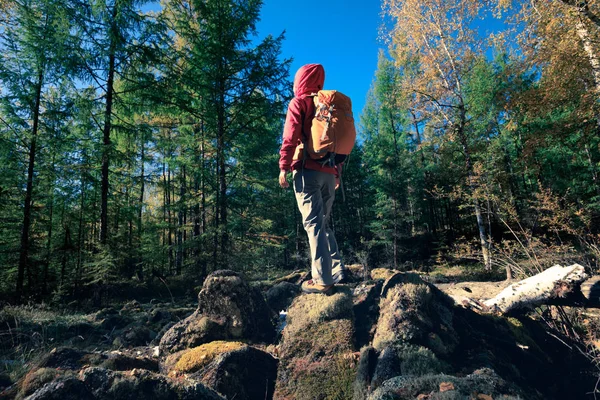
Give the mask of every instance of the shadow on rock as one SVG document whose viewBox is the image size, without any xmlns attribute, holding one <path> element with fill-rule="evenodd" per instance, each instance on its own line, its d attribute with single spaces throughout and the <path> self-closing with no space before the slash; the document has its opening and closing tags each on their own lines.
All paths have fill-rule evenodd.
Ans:
<svg viewBox="0 0 600 400">
<path fill-rule="evenodd" d="M 270 343 L 275 337 L 275 328 L 272 323 L 269 309 L 259 290 L 251 287 L 235 272 L 227 270 L 220 270 L 209 275 L 206 279 L 201 290 L 198 295 L 198 309 L 186 319 L 175 324 L 162 337 L 160 343 L 161 354 L 172 353 L 216 340 L 245 340 L 253 342 L 265 342 Z"/>
</svg>

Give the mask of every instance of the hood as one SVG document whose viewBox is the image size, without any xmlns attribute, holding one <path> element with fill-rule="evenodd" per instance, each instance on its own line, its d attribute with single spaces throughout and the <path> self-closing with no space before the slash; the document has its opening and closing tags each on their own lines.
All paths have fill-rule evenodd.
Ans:
<svg viewBox="0 0 600 400">
<path fill-rule="evenodd" d="M 293 89 L 295 97 L 303 97 L 322 90 L 324 85 L 325 73 L 323 66 L 320 64 L 308 64 L 301 67 L 297 72 L 295 76 Z"/>
</svg>

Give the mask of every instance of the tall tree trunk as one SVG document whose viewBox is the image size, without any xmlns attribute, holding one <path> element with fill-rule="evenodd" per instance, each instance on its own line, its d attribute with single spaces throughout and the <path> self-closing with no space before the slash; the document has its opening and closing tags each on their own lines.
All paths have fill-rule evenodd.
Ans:
<svg viewBox="0 0 600 400">
<path fill-rule="evenodd" d="M 78 227 L 78 235 L 77 242 L 78 244 L 77 259 L 75 277 L 75 290 L 78 291 L 79 282 L 81 281 L 82 269 L 82 253 L 84 245 L 83 240 L 83 220 L 85 201 L 85 196 L 86 180 L 85 171 L 83 171 L 81 178 L 81 184 L 80 207 Z M 84 154 L 83 159 L 86 160 L 85 152 Z M 85 161 L 83 165 L 86 165 Z"/>
<path fill-rule="evenodd" d="M 171 206 L 172 202 L 171 191 L 171 170 L 169 165 L 167 169 L 167 214 L 168 236 L 168 246 L 169 268 L 169 273 L 173 274 L 174 259 L 173 258 L 173 236 L 172 227 Z"/>
<path fill-rule="evenodd" d="M 475 186 L 473 174 L 474 172 L 469 145 L 468 146 L 467 138 L 464 132 L 464 125 L 461 123 L 457 130 L 457 134 L 462 146 L 465 158 L 465 164 L 467 171 L 468 184 L 472 198 L 473 204 L 475 211 L 481 246 L 484 263 L 486 269 L 491 271 L 491 257 L 488 239 L 485 228 L 485 224 L 480 204 L 475 193 Z"/>
<path fill-rule="evenodd" d="M 180 195 L 178 207 L 178 215 L 177 244 L 176 267 L 176 274 L 180 276 L 183 262 L 183 233 L 185 228 L 184 219 L 185 197 L 185 167 L 182 165 L 180 173 Z"/>
<path fill-rule="evenodd" d="M 167 185 L 166 162 L 166 157 L 163 153 L 162 173 L 163 181 L 163 222 L 167 222 Z M 167 227 L 163 227 L 162 232 L 162 243 L 163 249 L 167 242 Z"/>
<path fill-rule="evenodd" d="M 24 201 L 23 222 L 20 245 L 20 251 L 16 287 L 16 302 L 22 301 L 23 291 L 24 275 L 29 263 L 29 256 L 31 217 L 31 213 L 33 184 L 36 150 L 36 144 L 39 124 L 41 97 L 43 82 L 43 70 L 40 69 L 36 86 L 35 103 L 33 113 L 33 117 L 32 136 L 29 151 L 29 156 L 27 177 L 26 192 Z"/>
<path fill-rule="evenodd" d="M 417 147 L 420 157 L 421 170 L 423 171 L 424 187 L 424 195 L 427 200 L 429 219 L 429 223 L 428 230 L 435 234 L 437 230 L 437 226 L 434 200 L 429 189 L 430 189 L 430 183 L 431 179 L 429 171 L 425 168 L 426 162 L 424 152 L 422 148 L 422 140 L 418 121 L 416 115 L 411 108 L 410 111 L 415 132 Z"/>
<path fill-rule="evenodd" d="M 54 188 L 52 184 L 51 186 L 49 198 L 49 222 L 47 238 L 46 251 L 42 280 L 42 294 L 45 295 L 47 294 L 47 287 L 49 270 L 49 266 L 51 261 L 52 245 L 53 224 L 54 198 L 53 194 L 54 192 Z M 54 160 L 53 160 L 52 164 L 52 168 L 54 168 Z"/>
<path fill-rule="evenodd" d="M 201 276 L 204 277 L 201 267 L 202 267 L 200 259 L 201 250 L 200 241 L 201 228 L 200 207 L 200 201 L 198 200 L 201 184 L 201 172 L 199 173 L 197 167 L 202 171 L 203 167 L 201 155 L 201 150 L 204 143 L 200 142 L 194 148 L 194 161 L 195 167 L 193 177 L 194 202 L 193 209 L 193 227 L 192 231 L 193 241 L 193 255 L 195 266 L 195 270 L 200 272 Z M 198 136 L 200 130 L 198 123 L 194 128 L 194 133 L 196 138 L 201 140 Z"/>
<path fill-rule="evenodd" d="M 111 121 L 113 101 L 113 91 L 115 70 L 116 54 L 116 19 L 118 7 L 118 0 L 113 6 L 110 32 L 109 67 L 107 77 L 105 115 L 103 133 L 103 146 L 101 176 L 101 221 L 100 240 L 102 244 L 106 244 L 108 236 L 108 203 L 109 181 L 109 162 L 111 146 L 110 131 L 111 133 Z"/>
<path fill-rule="evenodd" d="M 225 126 L 224 93 L 221 91 L 220 98 L 221 104 L 218 119 L 218 148 L 219 174 L 220 210 L 221 240 L 220 247 L 221 245 L 221 267 L 226 267 L 227 257 L 229 252 L 228 245 L 227 216 L 227 187 L 226 174 L 225 151 Z"/>
<path fill-rule="evenodd" d="M 144 202 L 145 182 L 145 147 L 144 138 L 142 134 L 141 145 L 141 163 L 140 186 L 140 193 L 138 209 L 137 227 L 138 241 L 138 250 L 139 258 L 137 261 L 137 274 L 139 279 L 143 281 L 143 265 L 142 261 L 143 247 L 142 215 Z"/>
</svg>

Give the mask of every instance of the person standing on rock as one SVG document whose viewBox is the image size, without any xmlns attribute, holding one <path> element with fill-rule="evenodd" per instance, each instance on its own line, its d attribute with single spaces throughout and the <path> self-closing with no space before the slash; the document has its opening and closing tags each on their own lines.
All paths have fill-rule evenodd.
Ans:
<svg viewBox="0 0 600 400">
<path fill-rule="evenodd" d="M 335 283 L 340 283 L 345 277 L 345 270 L 334 234 L 329 226 L 328 221 L 339 183 L 338 166 L 324 165 L 303 155 L 303 147 L 311 131 L 311 126 L 315 111 L 314 96 L 323 89 L 325 74 L 323 66 L 319 64 L 308 64 L 301 67 L 296 73 L 293 86 L 294 96 L 288 107 L 282 142 L 279 165 L 280 169 L 279 183 L 282 188 L 288 188 L 287 173 L 293 171 L 293 188 L 310 246 L 312 279 L 301 284 L 304 293 L 327 293 Z"/>
</svg>

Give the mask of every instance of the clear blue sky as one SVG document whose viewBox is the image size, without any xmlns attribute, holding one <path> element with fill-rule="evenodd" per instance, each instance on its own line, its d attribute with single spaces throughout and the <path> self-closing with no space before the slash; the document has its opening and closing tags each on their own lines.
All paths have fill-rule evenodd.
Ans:
<svg viewBox="0 0 600 400">
<path fill-rule="evenodd" d="M 319 63 L 323 65 L 326 73 L 325 88 L 338 90 L 349 96 L 353 102 L 353 110 L 357 121 L 364 105 L 368 90 L 372 82 L 377 65 L 378 49 L 384 47 L 378 40 L 378 34 L 381 18 L 381 5 L 379 0 L 323 0 L 316 2 L 310 2 L 298 0 L 265 0 L 261 13 L 261 21 L 256 25 L 260 39 L 269 34 L 276 36 L 285 31 L 285 39 L 282 49 L 282 58 L 293 58 L 290 74 L 292 79 L 298 68 L 307 63 Z"/>
</svg>

